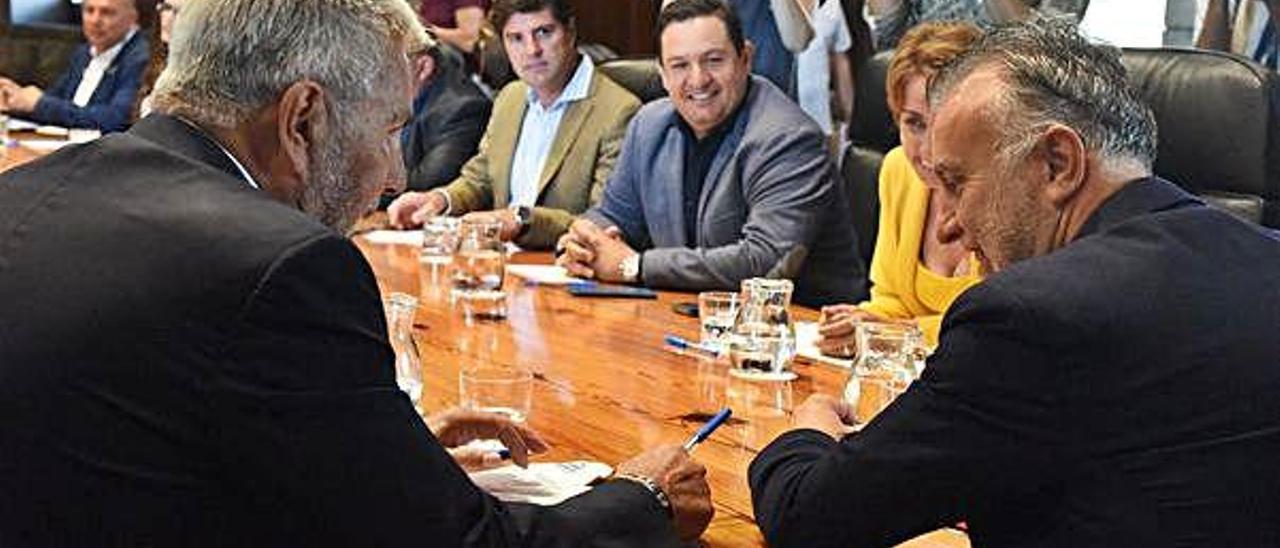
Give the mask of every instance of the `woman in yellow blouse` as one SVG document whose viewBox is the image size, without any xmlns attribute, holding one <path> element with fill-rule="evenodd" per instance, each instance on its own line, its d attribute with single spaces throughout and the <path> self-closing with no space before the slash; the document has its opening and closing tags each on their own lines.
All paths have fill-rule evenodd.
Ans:
<svg viewBox="0 0 1280 548">
<path fill-rule="evenodd" d="M 857 321 L 917 321 L 929 346 L 936 345 L 942 315 L 959 294 L 980 280 L 977 264 L 957 239 L 942 243 L 937 234 L 950 210 L 942 193 L 930 191 L 938 186 L 924 156 L 930 114 L 926 94 L 927 81 L 980 37 L 981 31 L 970 23 L 948 23 L 919 24 L 903 37 L 888 69 L 887 84 L 888 104 L 898 126 L 902 145 L 887 153 L 880 172 L 879 187 L 880 209 L 879 229 L 870 270 L 872 285 L 869 300 L 855 305 L 842 304 L 822 308 L 819 348 L 826 354 L 848 356 L 855 351 L 854 334 Z"/>
</svg>

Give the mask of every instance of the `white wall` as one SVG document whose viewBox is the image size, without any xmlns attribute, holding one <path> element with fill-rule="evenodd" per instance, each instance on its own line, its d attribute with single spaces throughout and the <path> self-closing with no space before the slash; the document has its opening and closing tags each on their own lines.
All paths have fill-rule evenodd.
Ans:
<svg viewBox="0 0 1280 548">
<path fill-rule="evenodd" d="M 1165 26 L 1166 0 L 1092 0 L 1081 24 L 1083 32 L 1094 39 L 1123 47 L 1158 47 L 1163 45 Z"/>
</svg>

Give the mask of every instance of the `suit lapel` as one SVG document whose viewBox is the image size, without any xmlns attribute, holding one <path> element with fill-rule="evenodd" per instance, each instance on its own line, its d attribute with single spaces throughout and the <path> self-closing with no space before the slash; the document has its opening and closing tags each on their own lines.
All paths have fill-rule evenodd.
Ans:
<svg viewBox="0 0 1280 548">
<path fill-rule="evenodd" d="M 558 171 L 566 156 L 568 151 L 581 133 L 580 129 L 594 107 L 594 98 L 589 92 L 587 98 L 570 103 L 567 108 L 558 127 L 554 141 L 539 177 L 537 196 L 541 197 L 542 193 Z"/>
<path fill-rule="evenodd" d="M 515 121 L 498 131 L 494 131 L 489 146 L 488 156 L 492 171 L 493 201 L 495 209 L 501 209 L 508 205 L 510 198 L 510 179 L 516 144 L 527 110 L 526 95 L 528 88 L 522 84 L 506 97 L 506 101 L 494 109 L 492 121 L 510 120 Z"/>
<path fill-rule="evenodd" d="M 685 223 L 697 221 L 684 219 L 683 201 L 684 167 L 684 158 L 687 153 L 686 139 L 677 125 L 674 117 L 679 115 L 672 111 L 672 123 L 667 126 L 662 142 L 662 151 L 655 157 L 668 159 L 652 167 L 657 184 L 648 186 L 652 189 L 648 197 L 655 202 L 656 210 L 666 214 L 658 217 L 659 223 L 650 224 L 649 228 L 654 244 L 660 247 L 686 247 L 690 244 L 686 239 Z"/>
</svg>

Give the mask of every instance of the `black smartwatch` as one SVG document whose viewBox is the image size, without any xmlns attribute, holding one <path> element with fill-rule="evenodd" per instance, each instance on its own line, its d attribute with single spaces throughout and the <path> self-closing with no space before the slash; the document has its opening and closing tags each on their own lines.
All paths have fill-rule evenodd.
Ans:
<svg viewBox="0 0 1280 548">
<path fill-rule="evenodd" d="M 510 208 L 515 215 L 519 226 L 516 237 L 518 238 L 524 236 L 529 230 L 532 224 L 534 211 L 532 207 L 525 205 L 512 205 Z"/>
</svg>

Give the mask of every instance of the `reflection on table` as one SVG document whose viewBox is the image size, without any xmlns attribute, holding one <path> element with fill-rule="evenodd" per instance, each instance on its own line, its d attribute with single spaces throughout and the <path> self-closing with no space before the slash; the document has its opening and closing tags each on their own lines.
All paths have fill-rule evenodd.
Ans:
<svg viewBox="0 0 1280 548">
<path fill-rule="evenodd" d="M 377 245 L 355 238 L 373 267 L 384 295 L 399 291 L 418 295 L 422 302 L 415 319 L 415 333 L 422 356 L 425 389 L 422 404 L 429 413 L 458 403 L 458 372 L 465 367 L 486 363 L 528 368 L 534 372 L 533 407 L 528 422 L 546 437 L 553 449 L 539 460 L 593 459 L 614 465 L 653 445 L 683 442 L 722 406 L 732 407 L 734 417 L 698 448 L 695 457 L 706 466 L 717 514 L 702 540 L 709 546 L 761 546 L 764 542 L 754 523 L 746 474 L 747 467 L 758 451 L 788 427 L 792 408 L 814 392 L 840 394 L 849 372 L 823 364 L 796 364 L 797 380 L 789 382 L 748 381 L 727 375 L 728 361 L 677 354 L 663 347 L 664 334 L 698 340 L 698 320 L 673 313 L 674 304 L 696 300 L 695 294 L 662 292 L 657 300 L 574 297 L 558 286 L 529 286 L 511 275 L 506 280 L 508 319 L 499 321 L 467 321 L 450 301 L 446 275 L 419 266 L 417 248 L 404 245 Z M 912 540 L 908 546 L 968 546 L 967 538 L 960 532 L 943 530 Z M 518 253 L 511 258 L 513 263 L 550 263 L 547 253 Z M 815 320 L 816 311 L 796 308 L 797 320 Z"/>
</svg>

